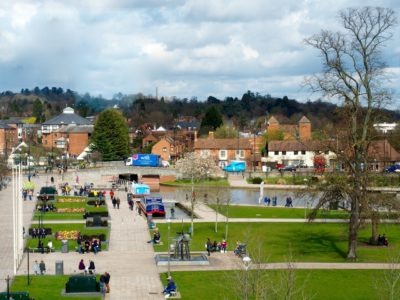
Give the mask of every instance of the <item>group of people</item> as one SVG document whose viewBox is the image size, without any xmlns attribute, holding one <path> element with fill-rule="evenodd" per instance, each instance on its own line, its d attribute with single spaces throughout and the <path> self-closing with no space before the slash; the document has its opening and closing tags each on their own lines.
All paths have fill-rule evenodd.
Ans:
<svg viewBox="0 0 400 300">
<path fill-rule="evenodd" d="M 101 240 L 96 238 L 94 238 L 91 240 L 84 240 L 79 236 L 77 240 L 78 248 L 79 249 L 77 249 L 80 254 L 94 252 L 96 255 L 101 249 Z"/>
<path fill-rule="evenodd" d="M 267 195 L 265 198 L 264 196 L 264 201 L 265 205 L 270 206 L 271 204 L 271 197 L 270 199 Z M 277 196 L 273 196 L 272 199 L 272 206 L 276 206 L 277 204 Z"/>
<path fill-rule="evenodd" d="M 30 234 L 32 238 L 42 238 L 42 239 L 46 238 L 47 232 L 46 234 L 46 229 L 44 228 L 32 228 Z"/>
<path fill-rule="evenodd" d="M 119 209 L 120 205 L 120 198 L 119 198 L 114 195 L 113 195 L 111 199 L 114 210 L 115 208 Z M 110 193 L 111 195 L 111 192 Z"/>
<path fill-rule="evenodd" d="M 62 195 L 70 195 L 71 188 L 68 183 L 65 183 L 61 185 L 61 189 Z"/>
<path fill-rule="evenodd" d="M 89 260 L 89 264 L 90 265 L 86 266 L 83 259 L 81 259 L 77 268 L 85 274 L 94 274 L 95 272 L 95 265 L 93 260 Z"/>
<path fill-rule="evenodd" d="M 388 246 L 388 240 L 385 235 L 386 234 L 380 235 L 379 233 L 377 241 L 378 243 L 378 245 L 387 246 Z"/>
<path fill-rule="evenodd" d="M 42 259 L 40 263 L 39 264 L 37 260 L 35 260 L 32 267 L 33 273 L 36 275 L 44 275 L 46 271 L 46 267 L 44 262 Z"/>
<path fill-rule="evenodd" d="M 88 266 L 86 266 L 83 259 L 81 259 L 79 263 L 78 268 L 83 274 L 88 275 L 86 274 L 94 275 L 96 270 L 94 261 L 93 260 L 89 260 L 89 262 Z M 108 293 L 110 292 L 110 288 L 109 284 L 111 275 L 107 272 L 106 272 L 100 276 L 100 291 L 103 293 Z"/>
<path fill-rule="evenodd" d="M 47 203 L 42 205 L 38 204 L 36 209 L 39 211 L 45 213 L 43 212 L 56 211 L 56 207 L 51 203 L 49 204 Z"/>
<path fill-rule="evenodd" d="M 22 193 L 23 197 L 23 200 L 26 201 L 27 199 L 28 197 L 30 201 L 32 201 L 33 193 L 34 192 L 33 189 L 23 189 Z"/>
<path fill-rule="evenodd" d="M 293 201 L 291 197 L 289 195 L 286 199 L 285 207 L 293 207 Z"/>
<path fill-rule="evenodd" d="M 208 256 L 210 256 L 210 253 L 213 252 L 221 252 L 225 253 L 227 248 L 227 241 L 223 239 L 219 244 L 216 240 L 213 242 L 212 243 L 209 237 L 206 242 L 205 247 L 208 253 Z"/>
</svg>

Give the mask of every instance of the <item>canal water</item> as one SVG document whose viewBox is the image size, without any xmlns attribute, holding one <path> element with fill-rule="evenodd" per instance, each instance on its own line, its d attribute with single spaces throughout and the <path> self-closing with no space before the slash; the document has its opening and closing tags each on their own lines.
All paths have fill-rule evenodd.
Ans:
<svg viewBox="0 0 400 300">
<path fill-rule="evenodd" d="M 263 198 L 267 197 L 271 198 L 276 197 L 277 201 L 277 206 L 285 206 L 287 198 L 291 197 L 293 207 L 303 208 L 307 206 L 309 208 L 314 207 L 317 203 L 317 198 L 312 196 L 311 194 L 293 190 L 276 190 L 278 189 L 268 190 L 265 188 L 262 198 L 260 200 L 260 189 L 233 188 L 227 187 L 194 187 L 194 195 L 197 201 L 212 204 L 217 202 L 218 198 L 221 204 L 226 204 L 229 198 L 231 205 L 266 205 Z M 174 206 L 174 202 L 181 202 L 190 201 L 192 193 L 191 187 L 177 187 L 161 186 L 159 192 L 152 192 L 152 196 L 161 196 L 165 205 L 167 217 L 171 217 L 171 208 L 174 208 L 174 213 L 176 219 L 189 218 L 184 212 Z"/>
</svg>

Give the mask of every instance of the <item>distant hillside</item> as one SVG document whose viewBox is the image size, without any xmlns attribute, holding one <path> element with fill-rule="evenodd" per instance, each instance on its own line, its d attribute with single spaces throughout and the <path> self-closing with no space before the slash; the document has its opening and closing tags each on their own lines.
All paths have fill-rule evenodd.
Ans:
<svg viewBox="0 0 400 300">
<path fill-rule="evenodd" d="M 73 107 L 77 113 L 84 117 L 97 114 L 107 108 L 117 105 L 128 119 L 132 127 L 136 127 L 144 123 L 150 123 L 155 125 L 172 126 L 174 119 L 183 116 L 192 116 L 200 120 L 208 108 L 213 105 L 217 107 L 223 116 L 224 120 L 244 128 L 250 129 L 255 124 L 261 125 L 269 115 L 274 115 L 281 121 L 287 123 L 296 123 L 304 114 L 310 119 L 314 128 L 322 128 L 330 124 L 338 123 L 337 106 L 327 102 L 319 101 L 302 103 L 287 97 L 279 98 L 268 95 L 263 95 L 249 91 L 240 98 L 227 97 L 223 100 L 210 96 L 204 101 L 199 101 L 194 98 L 190 100 L 173 98 L 173 100 L 157 99 L 140 94 L 134 95 L 123 95 L 119 93 L 112 99 L 105 99 L 100 96 L 96 97 L 88 94 L 81 95 L 69 89 L 65 90 L 59 87 L 43 88 L 36 87 L 32 89 L 22 89 L 20 93 L 15 93 L 8 91 L 0 93 L 0 118 L 19 116 L 25 117 L 35 115 L 40 115 L 41 122 L 60 114 L 66 106 Z M 383 120 L 391 122 L 400 120 L 400 112 L 386 110 Z"/>
</svg>

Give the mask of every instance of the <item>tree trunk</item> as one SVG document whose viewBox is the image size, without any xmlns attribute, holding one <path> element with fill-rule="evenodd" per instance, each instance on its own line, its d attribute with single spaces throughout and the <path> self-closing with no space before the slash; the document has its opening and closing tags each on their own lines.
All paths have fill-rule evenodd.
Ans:
<svg viewBox="0 0 400 300">
<path fill-rule="evenodd" d="M 370 243 L 374 245 L 377 245 L 378 243 L 378 232 L 379 216 L 376 214 L 378 213 L 373 212 L 371 216 L 371 234 Z"/>
<path fill-rule="evenodd" d="M 357 259 L 357 242 L 359 223 L 359 202 L 357 196 L 352 202 L 351 214 L 349 224 L 348 248 L 347 259 L 349 260 L 353 260 L 353 261 Z"/>
</svg>

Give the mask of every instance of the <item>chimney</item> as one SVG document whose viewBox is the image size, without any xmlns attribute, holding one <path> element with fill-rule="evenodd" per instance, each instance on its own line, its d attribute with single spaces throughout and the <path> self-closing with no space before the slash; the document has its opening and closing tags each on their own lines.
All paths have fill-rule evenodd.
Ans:
<svg viewBox="0 0 400 300">
<path fill-rule="evenodd" d="M 214 132 L 213 131 L 209 131 L 209 136 L 207 136 L 211 139 L 214 139 Z"/>
</svg>

